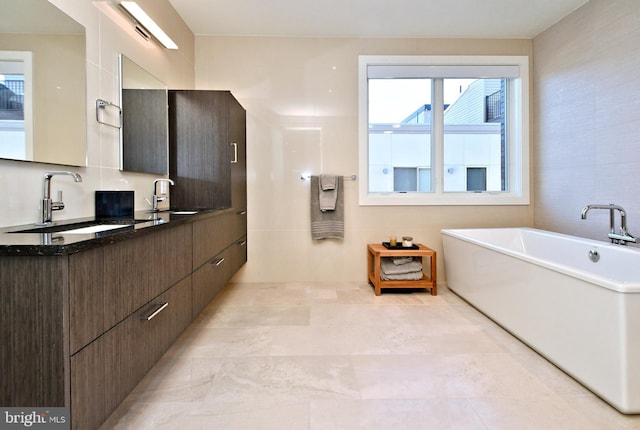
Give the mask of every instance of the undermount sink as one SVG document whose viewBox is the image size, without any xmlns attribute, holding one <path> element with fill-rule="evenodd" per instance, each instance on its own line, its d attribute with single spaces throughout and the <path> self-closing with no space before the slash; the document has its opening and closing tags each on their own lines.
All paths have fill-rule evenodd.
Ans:
<svg viewBox="0 0 640 430">
<path fill-rule="evenodd" d="M 108 225 L 105 224 L 101 225 L 97 225 L 78 228 L 73 229 L 69 230 L 65 230 L 59 231 L 59 233 L 68 234 L 84 234 L 97 233 L 112 230 L 130 227 L 133 224 L 128 224 Z"/>
<path fill-rule="evenodd" d="M 68 224 L 41 226 L 37 226 L 32 228 L 13 231 L 9 233 L 50 233 L 73 234 L 92 234 L 115 230 L 131 228 L 136 223 L 149 221 L 147 220 L 140 220 L 126 219 L 128 220 L 110 221 L 102 221 L 98 220 L 81 222 Z"/>
</svg>

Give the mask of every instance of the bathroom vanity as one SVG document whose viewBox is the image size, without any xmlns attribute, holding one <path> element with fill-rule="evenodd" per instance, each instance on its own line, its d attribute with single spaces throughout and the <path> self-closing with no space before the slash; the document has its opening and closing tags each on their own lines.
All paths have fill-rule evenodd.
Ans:
<svg viewBox="0 0 640 430">
<path fill-rule="evenodd" d="M 136 215 L 138 222 L 128 227 L 101 233 L 72 234 L 60 233 L 10 233 L 17 228 L 7 228 L 0 230 L 0 338 L 3 344 L 0 350 L 0 403 L 4 406 L 26 406 L 71 407 L 72 428 L 85 430 L 98 428 L 216 294 L 246 261 L 246 211 L 231 208 L 217 211 L 202 211 L 192 215 L 165 213 Z"/>
</svg>

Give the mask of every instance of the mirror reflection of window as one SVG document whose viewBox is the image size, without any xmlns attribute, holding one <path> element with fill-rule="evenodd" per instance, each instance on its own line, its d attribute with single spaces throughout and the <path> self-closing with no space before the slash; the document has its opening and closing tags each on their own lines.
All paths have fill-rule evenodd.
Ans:
<svg viewBox="0 0 640 430">
<path fill-rule="evenodd" d="M 24 74 L 0 74 L 0 120 L 24 120 Z M 4 66 L 4 64 L 0 63 L 0 67 Z"/>
<path fill-rule="evenodd" d="M 33 148 L 31 124 L 31 112 L 25 109 L 26 104 L 30 103 L 31 98 L 28 91 L 31 87 L 31 53 L 16 51 L 0 51 L 0 153 L 4 157 L 23 160 L 29 160 L 33 155 Z"/>
<path fill-rule="evenodd" d="M 0 74 L 7 80 L 15 81 L 14 77 L 23 75 L 24 90 L 3 83 L 13 94 L 9 102 L 5 99 L 0 109 L 0 158 L 84 167 L 87 163 L 86 143 L 87 139 L 86 45 L 85 28 L 52 3 L 68 3 L 45 0 L 0 0 L 0 14 L 2 23 L 0 27 Z M 16 96 L 22 97 L 23 125 L 17 122 Z M 18 135 L 23 135 L 24 139 L 20 144 L 15 141 Z M 23 65 L 24 71 L 12 69 L 17 65 Z M 6 109 L 10 103 L 11 113 Z"/>
</svg>

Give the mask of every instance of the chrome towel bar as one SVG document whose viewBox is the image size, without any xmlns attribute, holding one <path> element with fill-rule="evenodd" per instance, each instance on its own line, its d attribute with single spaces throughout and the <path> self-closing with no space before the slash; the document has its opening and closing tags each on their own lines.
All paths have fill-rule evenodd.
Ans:
<svg viewBox="0 0 640 430">
<path fill-rule="evenodd" d="M 310 180 L 311 176 L 311 174 L 301 174 L 300 179 L 303 180 Z M 357 176 L 355 175 L 351 175 L 349 176 L 344 176 L 342 177 L 346 180 L 354 180 L 354 182 L 357 178 Z"/>
</svg>

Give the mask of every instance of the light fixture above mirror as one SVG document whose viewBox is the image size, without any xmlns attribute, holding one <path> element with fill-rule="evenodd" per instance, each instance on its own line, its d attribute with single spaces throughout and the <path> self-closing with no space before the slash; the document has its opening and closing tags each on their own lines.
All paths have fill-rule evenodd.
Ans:
<svg viewBox="0 0 640 430">
<path fill-rule="evenodd" d="M 177 45 L 145 11 L 134 1 L 122 1 L 118 4 L 125 10 L 136 20 L 136 31 L 142 36 L 148 39 L 147 31 L 150 34 L 167 49 L 178 49 Z"/>
</svg>

